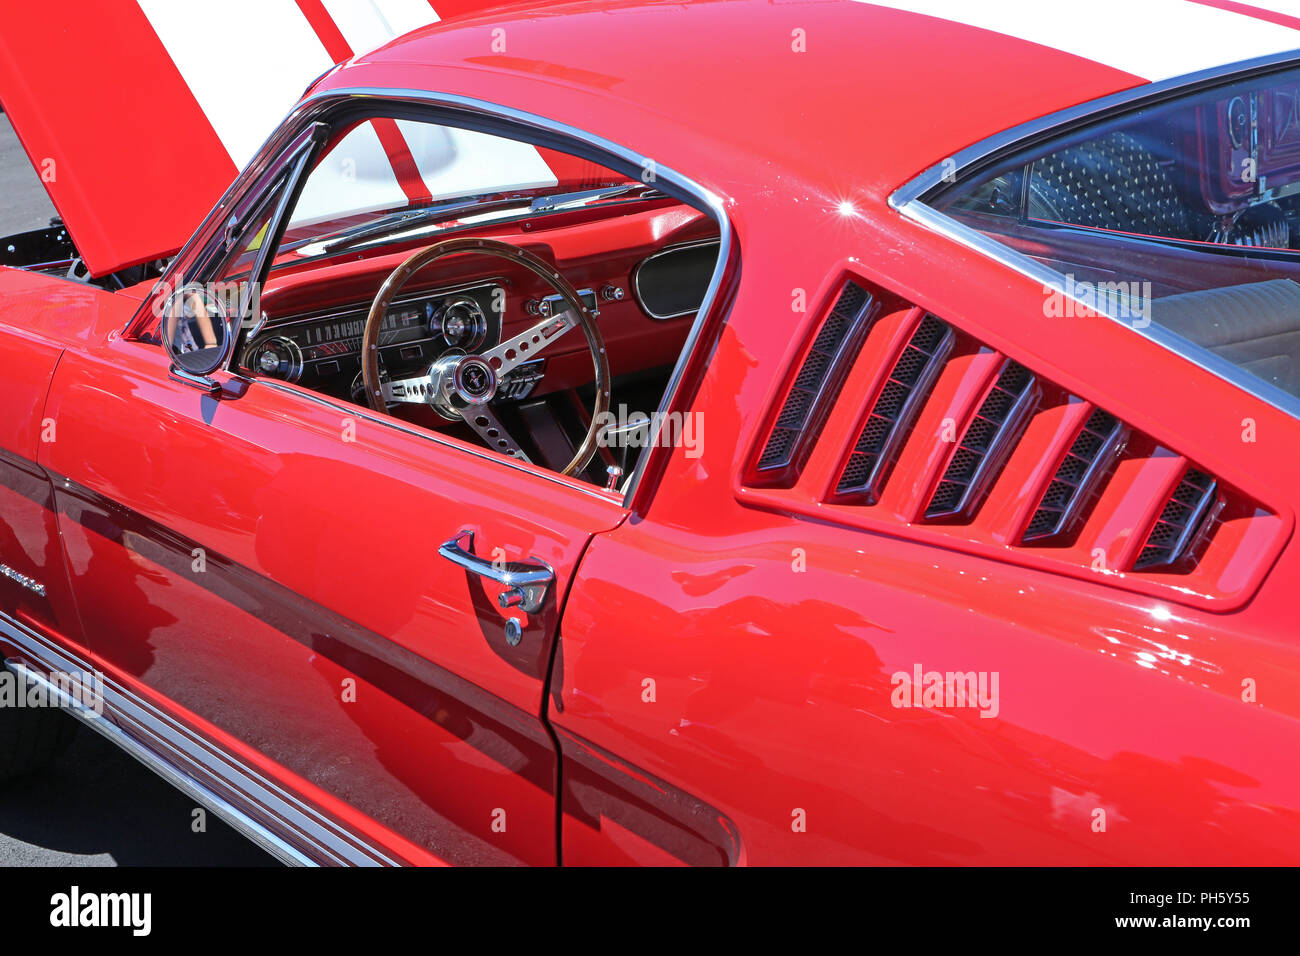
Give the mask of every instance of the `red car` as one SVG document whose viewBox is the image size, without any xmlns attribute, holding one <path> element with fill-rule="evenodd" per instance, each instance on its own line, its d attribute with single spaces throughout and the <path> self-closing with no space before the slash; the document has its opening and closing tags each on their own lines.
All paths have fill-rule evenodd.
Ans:
<svg viewBox="0 0 1300 956">
<path fill-rule="evenodd" d="M 423 0 L 262 2 L 249 9 L 145 1 L 82 8 L 51 26 L 49 4 L 0 10 L 0 97 L 63 221 L 0 245 L 0 647 L 19 683 L 0 714 L 0 775 L 32 770 L 59 747 L 67 709 L 284 860 L 320 864 L 1294 864 L 1300 862 L 1300 549 L 1293 537 L 1300 467 L 1300 19 L 1273 3 L 1097 0 L 1078 23 L 1039 3 L 578 3 L 466 13 Z"/>
</svg>

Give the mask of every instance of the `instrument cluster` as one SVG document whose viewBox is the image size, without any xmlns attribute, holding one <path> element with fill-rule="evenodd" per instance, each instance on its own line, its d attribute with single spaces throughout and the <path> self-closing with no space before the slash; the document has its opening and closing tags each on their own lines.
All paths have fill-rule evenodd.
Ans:
<svg viewBox="0 0 1300 956">
<path fill-rule="evenodd" d="M 381 363 L 388 372 L 408 370 L 434 361 L 451 351 L 469 353 L 491 347 L 500 341 L 504 290 L 498 283 L 489 283 L 411 295 L 394 302 L 384 316 L 379 336 Z M 323 391 L 347 393 L 359 374 L 361 342 L 369 307 L 361 305 L 346 309 L 270 320 L 267 326 L 247 343 L 239 360 L 244 369 L 255 374 L 303 384 Z"/>
</svg>

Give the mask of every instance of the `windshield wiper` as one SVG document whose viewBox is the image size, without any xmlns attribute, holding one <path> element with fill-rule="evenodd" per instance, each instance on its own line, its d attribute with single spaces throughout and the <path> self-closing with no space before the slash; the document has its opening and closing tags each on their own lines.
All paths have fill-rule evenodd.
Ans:
<svg viewBox="0 0 1300 956">
<path fill-rule="evenodd" d="M 465 212 L 477 216 L 515 208 L 530 215 L 543 214 L 581 207 L 612 198 L 634 194 L 640 199 L 657 198 L 664 195 L 649 185 L 636 183 L 568 193 L 543 195 L 534 197 L 517 194 L 493 199 L 482 196 L 391 214 L 380 219 L 344 230 L 326 238 L 309 241 L 301 245 L 317 245 L 323 254 L 414 226 L 456 220 Z"/>
<path fill-rule="evenodd" d="M 614 186 L 560 194 L 551 194 L 540 196 L 534 199 L 531 205 L 531 211 L 535 213 L 546 213 L 569 208 L 577 208 L 608 199 L 635 193 L 638 199 L 657 198 L 663 194 L 653 187 L 639 183 L 630 183 Z"/>
<path fill-rule="evenodd" d="M 489 200 L 478 197 L 388 215 L 377 220 L 344 230 L 322 240 L 318 239 L 303 244 L 318 243 L 322 252 L 326 252 L 356 244 L 370 238 L 387 234 L 411 226 L 457 219 L 463 213 L 472 211 L 476 214 L 514 207 L 521 208 L 527 197 L 520 196 Z"/>
</svg>

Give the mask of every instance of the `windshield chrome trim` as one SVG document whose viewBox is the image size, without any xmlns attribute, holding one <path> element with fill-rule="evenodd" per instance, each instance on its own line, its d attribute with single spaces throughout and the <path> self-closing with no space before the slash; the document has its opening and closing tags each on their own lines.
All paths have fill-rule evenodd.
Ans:
<svg viewBox="0 0 1300 956">
<path fill-rule="evenodd" d="M 616 206 L 655 202 L 668 197 L 639 197 L 631 199 L 607 201 L 600 204 L 539 211 L 520 205 L 516 214 L 511 206 L 503 206 L 500 212 L 511 213 L 480 222 L 462 222 L 451 220 L 447 222 L 414 220 L 400 232 L 367 237 L 354 246 L 347 245 L 297 259 L 292 265 L 311 264 L 334 258 L 354 250 L 366 250 L 385 243 L 407 243 L 417 241 L 427 236 L 450 237 L 482 228 L 485 224 L 498 225 L 510 225 L 558 213 L 588 210 L 606 210 Z M 285 252 L 301 250 L 313 244 L 317 240 L 301 240 L 282 246 Z"/>
<path fill-rule="evenodd" d="M 1125 112 L 1239 79 L 1300 66 L 1300 49 L 1227 65 L 1160 82 L 1141 85 L 1023 123 L 974 144 L 932 166 L 890 194 L 888 206 L 909 220 L 1042 284 L 1045 292 L 1052 291 L 1095 311 L 1286 414 L 1300 419 L 1300 398 L 1249 373 L 1223 357 L 1148 320 L 1143 326 L 1111 312 L 1114 306 L 1094 288 L 1083 293 L 1062 274 L 1005 245 L 926 204 L 932 193 L 942 186 L 955 184 L 969 173 L 1031 147 L 1036 142 L 1054 138 L 1111 113 Z"/>
</svg>

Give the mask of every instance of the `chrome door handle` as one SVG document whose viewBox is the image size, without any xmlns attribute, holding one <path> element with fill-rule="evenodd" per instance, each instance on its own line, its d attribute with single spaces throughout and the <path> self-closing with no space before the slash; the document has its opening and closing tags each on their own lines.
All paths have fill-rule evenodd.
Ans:
<svg viewBox="0 0 1300 956">
<path fill-rule="evenodd" d="M 517 607 L 525 613 L 534 614 L 540 611 L 555 579 L 554 570 L 538 559 L 528 562 L 508 562 L 498 565 L 472 553 L 474 534 L 469 530 L 463 530 L 440 546 L 437 552 L 444 558 L 473 573 L 501 584 L 507 589 L 498 596 L 498 603 L 504 610 Z"/>
</svg>

